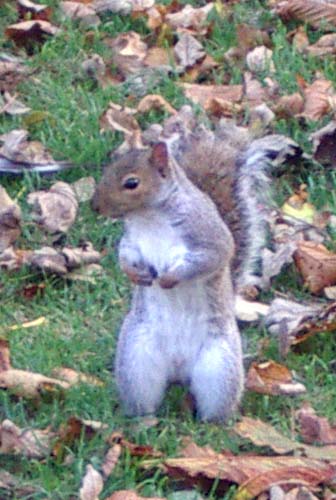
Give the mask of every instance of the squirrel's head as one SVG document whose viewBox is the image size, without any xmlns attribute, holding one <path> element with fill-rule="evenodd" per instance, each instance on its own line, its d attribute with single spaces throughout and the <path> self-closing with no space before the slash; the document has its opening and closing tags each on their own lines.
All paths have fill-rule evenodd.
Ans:
<svg viewBox="0 0 336 500">
<path fill-rule="evenodd" d="M 167 179 L 170 175 L 170 165 L 167 147 L 165 143 L 160 142 L 148 149 L 133 149 L 128 152 L 119 158 L 105 169 L 103 176 L 96 189 L 92 202 L 92 207 L 103 215 L 118 218 L 124 216 L 130 212 L 149 207 L 155 206 L 162 197 L 166 184 Z"/>
</svg>

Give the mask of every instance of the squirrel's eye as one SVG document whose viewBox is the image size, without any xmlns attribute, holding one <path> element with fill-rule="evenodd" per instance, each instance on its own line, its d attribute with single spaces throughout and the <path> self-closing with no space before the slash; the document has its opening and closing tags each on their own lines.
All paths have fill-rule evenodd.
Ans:
<svg viewBox="0 0 336 500">
<path fill-rule="evenodd" d="M 123 182 L 123 186 L 124 188 L 132 190 L 137 188 L 140 182 L 139 178 L 135 177 L 129 177 Z"/>
</svg>

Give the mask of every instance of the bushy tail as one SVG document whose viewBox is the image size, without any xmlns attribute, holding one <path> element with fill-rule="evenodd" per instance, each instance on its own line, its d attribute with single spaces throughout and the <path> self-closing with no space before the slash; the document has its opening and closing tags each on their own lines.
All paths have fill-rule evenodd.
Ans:
<svg viewBox="0 0 336 500">
<path fill-rule="evenodd" d="M 235 233 L 235 238 L 237 246 L 237 258 L 234 264 L 234 273 L 235 283 L 238 290 L 244 289 L 249 286 L 257 284 L 258 280 L 256 273 L 258 261 L 261 256 L 261 251 L 267 240 L 266 229 L 266 215 L 271 205 L 272 191 L 270 184 L 270 167 L 279 165 L 290 159 L 300 156 L 302 151 L 296 143 L 287 137 L 279 135 L 270 135 L 252 141 L 244 151 L 238 155 L 234 189 L 237 202 L 236 209 L 239 215 L 239 224 Z"/>
</svg>

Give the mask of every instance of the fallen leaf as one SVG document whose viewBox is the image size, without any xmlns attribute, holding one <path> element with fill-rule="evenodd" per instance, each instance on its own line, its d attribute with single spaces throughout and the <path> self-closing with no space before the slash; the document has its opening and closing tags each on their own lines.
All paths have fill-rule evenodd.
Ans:
<svg viewBox="0 0 336 500">
<path fill-rule="evenodd" d="M 149 94 L 140 100 L 137 106 L 137 112 L 145 113 L 153 109 L 162 109 L 173 115 L 176 114 L 176 110 L 161 96 L 157 94 Z"/>
<path fill-rule="evenodd" d="M 10 357 L 9 343 L 6 339 L 0 338 L 0 372 L 3 371 L 7 370 L 11 368 Z"/>
<path fill-rule="evenodd" d="M 201 59 L 205 58 L 205 52 L 201 43 L 197 40 L 191 35 L 187 33 L 183 33 L 180 37 L 177 43 L 174 48 L 174 52 L 177 59 L 184 69 L 192 66 Z"/>
<path fill-rule="evenodd" d="M 246 63 L 250 71 L 255 72 L 264 72 L 266 71 L 272 73 L 276 70 L 272 58 L 273 54 L 272 50 L 271 50 L 264 46 L 257 46 L 246 55 Z"/>
<path fill-rule="evenodd" d="M 6 37 L 12 40 L 19 46 L 24 46 L 30 49 L 34 44 L 39 43 L 43 43 L 45 39 L 51 36 L 58 34 L 61 30 L 50 23 L 51 22 L 40 20 L 31 20 L 27 21 L 23 21 L 9 26 L 5 29 L 5 33 Z"/>
<path fill-rule="evenodd" d="M 131 490 L 119 490 L 121 491 L 117 491 L 107 498 L 105 499 L 108 500 L 166 500 L 162 497 L 143 497 L 138 495 L 135 491 Z"/>
<path fill-rule="evenodd" d="M 32 256 L 33 252 L 29 250 L 16 250 L 12 247 L 7 247 L 0 255 L 0 268 L 5 269 L 9 271 L 17 270 L 24 265 L 29 264 L 31 256 Z"/>
<path fill-rule="evenodd" d="M 106 40 L 105 43 L 112 49 L 113 62 L 119 73 L 125 78 L 131 75 L 140 72 L 138 71 L 144 67 L 144 60 L 147 54 L 147 46 L 141 39 L 140 35 L 132 31 L 125 33 L 123 33 L 112 39 Z"/>
<path fill-rule="evenodd" d="M 141 134 L 140 126 L 134 117 L 136 110 L 132 108 L 124 107 L 118 105 L 113 103 L 110 103 L 108 108 L 100 118 L 100 128 L 102 132 L 108 131 L 109 130 L 114 131 L 118 131 L 122 132 L 127 135 L 140 136 Z"/>
<path fill-rule="evenodd" d="M 307 35 L 306 30 L 304 26 L 299 26 L 296 30 L 292 40 L 293 45 L 298 52 L 300 53 L 304 53 L 309 45 L 309 39 Z"/>
<path fill-rule="evenodd" d="M 255 302 L 246 300 L 238 294 L 235 301 L 235 313 L 237 318 L 241 321 L 245 321 L 249 322 L 258 321 L 261 317 L 266 315 L 268 311 L 269 307 L 267 304 L 263 304 L 259 302 Z"/>
<path fill-rule="evenodd" d="M 33 206 L 34 216 L 34 220 L 46 231 L 50 233 L 67 232 L 74 222 L 77 214 L 78 204 L 74 191 L 69 184 L 59 181 L 52 185 L 48 191 L 38 191 L 30 193 L 26 201 Z"/>
<path fill-rule="evenodd" d="M 39 317 L 34 320 L 26 322 L 20 323 L 22 324 L 13 325 L 10 327 L 9 328 L 10 331 L 14 331 L 22 328 L 27 329 L 25 328 L 30 328 L 43 325 L 44 324 L 47 322 L 47 318 L 43 316 L 41 317 Z"/>
<path fill-rule="evenodd" d="M 255 27 L 255 26 L 243 23 L 235 25 L 237 39 L 239 44 L 239 48 L 244 52 L 241 53 L 246 53 L 250 50 L 258 46 L 266 45 L 269 46 L 271 42 L 269 36 L 266 31 L 263 31 Z"/>
<path fill-rule="evenodd" d="M 280 364 L 273 361 L 268 361 L 260 363 L 252 363 L 247 374 L 245 385 L 248 390 L 263 394 L 297 396 L 306 392 L 306 387 L 302 384 L 293 380 L 293 376 L 289 369 L 283 365 Z"/>
<path fill-rule="evenodd" d="M 206 23 L 207 17 L 214 5 L 213 2 L 209 2 L 205 7 L 195 8 L 192 5 L 188 4 L 182 9 L 179 11 L 174 13 L 170 13 L 165 16 L 165 21 L 169 26 L 175 30 L 180 31 L 188 32 L 192 34 L 205 34 L 207 31 Z"/>
<path fill-rule="evenodd" d="M 232 484 L 244 485 L 245 496 L 240 492 L 240 498 L 253 498 L 263 491 L 267 491 L 277 480 L 277 475 L 283 484 L 290 483 L 295 485 L 300 484 L 315 486 L 322 483 L 327 485 L 331 482 L 336 470 L 336 466 L 323 461 L 302 457 L 280 456 L 263 456 L 248 454 L 241 454 L 235 457 L 231 454 L 215 453 L 198 447 L 194 447 L 192 455 L 182 458 L 167 459 L 162 464 L 165 471 L 174 478 L 186 480 L 192 484 L 209 486 L 209 479 L 217 481 L 219 488 L 226 489 Z M 261 481 L 259 488 L 255 487 L 248 488 L 248 481 L 257 480 L 265 474 L 265 480 Z M 152 466 L 151 461 L 142 465 L 146 467 Z M 271 474 L 267 480 L 267 474 Z"/>
<path fill-rule="evenodd" d="M 21 232 L 21 212 L 20 208 L 9 196 L 4 188 L 0 184 L 0 253 L 13 244 L 19 236 Z"/>
<path fill-rule="evenodd" d="M 101 23 L 100 19 L 97 15 L 95 9 L 89 4 L 84 4 L 79 2 L 73 1 L 62 1 L 59 5 L 64 15 L 68 18 L 74 20 L 78 20 L 82 22 L 86 26 L 97 26 Z"/>
<path fill-rule="evenodd" d="M 94 9 L 98 14 L 106 12 L 110 12 L 124 15 L 130 13 L 132 9 L 133 0 L 93 0 L 92 4 L 91 4 Z"/>
<path fill-rule="evenodd" d="M 277 454 L 300 453 L 310 458 L 314 459 L 329 460 L 334 461 L 336 457 L 336 446 L 312 446 L 301 443 L 288 438 L 280 433 L 272 426 L 260 420 L 247 417 L 243 417 L 241 421 L 235 425 L 234 430 L 238 435 L 253 442 L 257 446 L 266 446 L 270 448 Z"/>
<path fill-rule="evenodd" d="M 300 93 L 294 93 L 294 94 L 282 96 L 275 104 L 272 108 L 274 112 L 278 118 L 286 118 L 293 117 L 302 113 L 304 108 L 304 100 Z"/>
<path fill-rule="evenodd" d="M 32 485 L 28 483 L 22 483 L 22 479 L 15 476 L 3 470 L 4 471 L 0 471 L 0 488 L 5 490 L 12 495 L 16 495 L 20 498 L 28 498 L 33 496 L 37 492 L 37 488 Z"/>
<path fill-rule="evenodd" d="M 313 494 L 309 489 L 303 486 L 302 486 L 291 489 L 287 494 L 286 493 L 284 500 L 304 500 L 302 499 L 311 500 L 318 500 L 318 497 L 314 495 Z"/>
<path fill-rule="evenodd" d="M 275 6 L 275 12 L 285 20 L 296 19 L 309 23 L 318 28 L 327 23 L 333 26 L 336 26 L 336 5 L 332 2 L 328 0 L 277 0 L 277 4 Z"/>
<path fill-rule="evenodd" d="M 37 4 L 29 0 L 17 0 L 17 7 L 20 18 L 26 18 L 26 20 L 28 15 L 29 19 L 38 20 L 49 21 L 51 16 L 52 9 L 46 5 L 41 4 Z"/>
<path fill-rule="evenodd" d="M 155 450 L 152 446 L 148 445 L 140 445 L 131 442 L 125 439 L 122 433 L 115 432 L 110 435 L 107 442 L 111 445 L 119 444 L 128 450 L 131 456 L 144 457 L 144 456 L 149 457 L 157 458 L 162 456 L 161 452 Z"/>
<path fill-rule="evenodd" d="M 18 100 L 16 95 L 11 96 L 8 92 L 4 92 L 3 98 L 0 97 L 0 104 L 2 100 L 2 105 L 0 108 L 0 113 L 6 113 L 12 116 L 25 114 L 32 110 L 30 108 Z"/>
<path fill-rule="evenodd" d="M 8 390 L 15 395 L 30 398 L 39 398 L 44 391 L 49 394 L 58 393 L 69 388 L 69 384 L 60 380 L 48 377 L 41 374 L 18 369 L 10 368 L 10 369 L 0 372 L 0 388 Z"/>
<path fill-rule="evenodd" d="M 142 13 L 153 7 L 155 3 L 155 0 L 132 0 L 132 12 L 140 12 Z"/>
<path fill-rule="evenodd" d="M 103 479 L 101 475 L 91 464 L 86 466 L 86 472 L 84 477 L 82 481 L 82 486 L 80 490 L 79 495 L 80 500 L 99 500 L 99 495 L 102 491 L 103 487 Z"/>
<path fill-rule="evenodd" d="M 308 54 L 317 57 L 322 57 L 328 55 L 334 55 L 336 52 L 336 33 L 330 33 L 320 37 L 315 44 L 309 45 L 305 50 Z"/>
<path fill-rule="evenodd" d="M 310 139 L 313 144 L 313 156 L 315 160 L 324 165 L 330 165 L 335 168 L 336 164 L 336 121 L 330 121 L 327 125 L 310 135 Z"/>
<path fill-rule="evenodd" d="M 304 442 L 309 444 L 316 443 L 327 445 L 336 444 L 336 426 L 330 424 L 327 418 L 318 416 L 313 408 L 308 404 L 304 404 L 296 413 L 296 417 L 298 421 L 300 429 L 300 434 Z"/>
<path fill-rule="evenodd" d="M 36 459 L 44 458 L 50 454 L 52 442 L 55 437 L 55 433 L 52 433 L 49 428 L 44 430 L 34 429 L 21 429 L 18 427 L 11 421 L 7 419 L 2 422 L 0 426 L 0 454 L 7 454 L 22 455 L 31 458 L 38 458 Z"/>
<path fill-rule="evenodd" d="M 185 96 L 193 101 L 194 103 L 199 104 L 204 107 L 208 106 L 212 99 L 217 98 L 236 103 L 240 102 L 243 96 L 243 87 L 240 85 L 210 85 L 194 84 L 184 83 L 181 85 L 184 90 Z"/>
<path fill-rule="evenodd" d="M 0 150 L 0 171 L 15 173 L 21 173 L 25 171 L 48 172 L 56 172 L 72 165 L 67 162 L 56 162 L 41 142 L 27 140 L 28 132 L 22 129 L 17 130 L 13 130 L 6 134 L 0 135 L 0 142 L 4 142 Z"/>
<path fill-rule="evenodd" d="M 262 104 L 269 99 L 267 88 L 261 84 L 259 80 L 253 77 L 253 75 L 249 72 L 244 72 L 244 101 L 246 101 L 250 108 L 258 106 Z"/>
<path fill-rule="evenodd" d="M 45 283 L 32 283 L 34 284 L 29 284 L 23 287 L 22 292 L 21 292 L 24 298 L 28 300 L 31 300 L 37 296 L 42 296 L 43 292 L 44 292 L 46 287 Z"/>
<path fill-rule="evenodd" d="M 66 423 L 61 425 L 58 434 L 58 438 L 53 447 L 52 452 L 55 457 L 59 460 L 63 458 L 67 449 L 73 447 L 75 443 L 79 441 L 82 435 L 88 440 L 93 438 L 98 432 L 106 430 L 108 426 L 102 422 L 86 420 L 73 416 L 68 419 Z"/>
<path fill-rule="evenodd" d="M 96 386 L 102 386 L 105 384 L 101 380 L 96 377 L 82 373 L 70 368 L 64 367 L 59 368 L 55 368 L 52 372 L 53 377 L 63 380 L 67 382 L 71 385 L 75 385 L 80 383 L 84 383 Z"/>
<path fill-rule="evenodd" d="M 79 203 L 84 202 L 90 201 L 92 198 L 96 187 L 96 183 L 95 179 L 91 176 L 87 177 L 84 177 L 75 182 L 71 184 L 73 190 Z"/>
<path fill-rule="evenodd" d="M 335 96 L 333 88 L 332 82 L 324 79 L 317 79 L 310 85 L 306 85 L 303 92 L 304 94 L 304 108 L 302 114 L 303 117 L 310 120 L 316 121 L 320 119 L 329 112 L 331 111 L 331 104 L 330 100 Z"/>
<path fill-rule="evenodd" d="M 27 77 L 28 72 L 28 68 L 24 66 L 22 62 L 19 58 L 13 60 L 7 60 L 7 58 L 2 59 L 0 54 L 0 92 L 10 92 L 15 90 L 15 88 L 20 81 Z"/>
<path fill-rule="evenodd" d="M 102 464 L 101 467 L 102 472 L 105 479 L 109 477 L 114 469 L 120 457 L 122 448 L 120 444 L 114 444 L 108 451 L 105 456 Z"/>
<path fill-rule="evenodd" d="M 298 270 L 303 277 L 305 285 L 307 286 L 311 293 L 316 294 L 321 293 L 324 287 L 334 285 L 336 284 L 336 254 L 328 250 L 324 245 L 315 243 L 310 241 L 302 241 L 297 243 L 297 249 L 294 254 L 294 261 Z"/>
<path fill-rule="evenodd" d="M 295 193 L 288 198 L 284 204 L 281 209 L 284 214 L 298 219 L 303 220 L 312 225 L 316 214 L 316 210 L 314 206 L 310 203 L 307 200 L 309 196 L 308 192 L 306 191 L 307 185 L 302 183 L 299 188 Z"/>
</svg>

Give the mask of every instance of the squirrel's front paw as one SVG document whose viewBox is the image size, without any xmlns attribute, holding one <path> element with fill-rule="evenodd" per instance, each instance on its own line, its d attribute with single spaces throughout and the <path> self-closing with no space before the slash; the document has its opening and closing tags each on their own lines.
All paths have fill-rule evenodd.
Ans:
<svg viewBox="0 0 336 500">
<path fill-rule="evenodd" d="M 142 286 L 151 286 L 153 282 L 157 275 L 156 270 L 151 266 L 145 266 L 131 265 L 122 263 L 121 267 L 123 271 L 127 274 L 132 283 Z"/>
<path fill-rule="evenodd" d="M 170 289 L 176 286 L 179 282 L 178 278 L 171 273 L 166 273 L 159 277 L 159 278 L 158 282 L 160 287 L 166 289 Z"/>
</svg>

